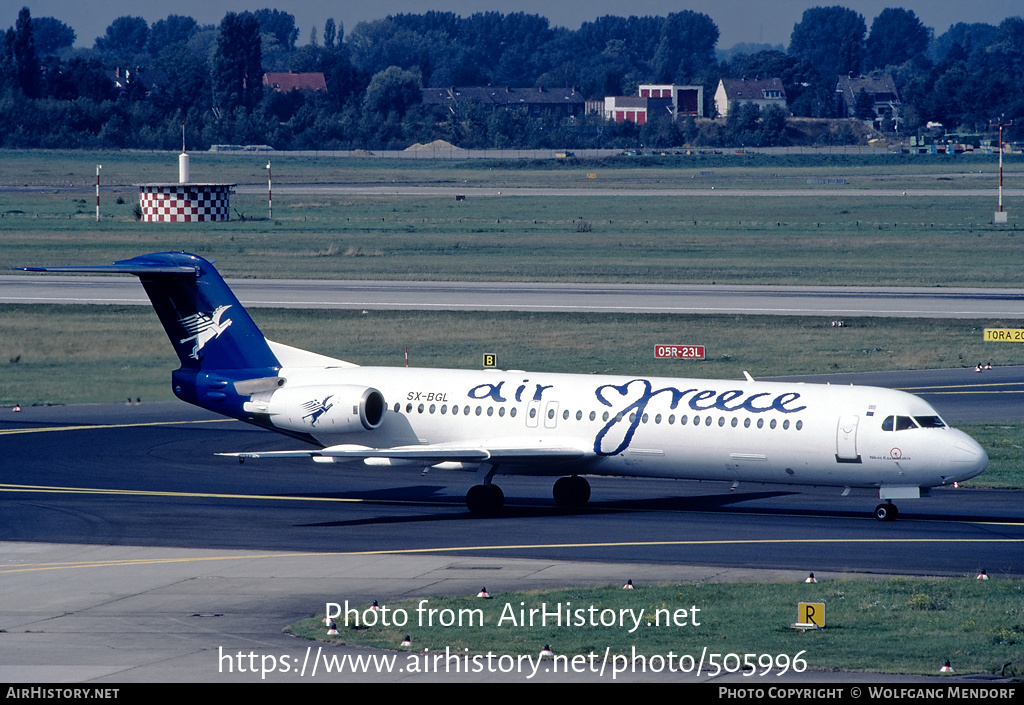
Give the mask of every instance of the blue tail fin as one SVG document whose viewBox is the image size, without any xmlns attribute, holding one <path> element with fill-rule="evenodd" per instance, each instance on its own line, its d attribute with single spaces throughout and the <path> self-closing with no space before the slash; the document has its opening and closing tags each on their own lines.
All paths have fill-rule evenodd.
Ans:
<svg viewBox="0 0 1024 705">
<path fill-rule="evenodd" d="M 181 252 L 168 252 L 144 255 L 102 266 L 48 267 L 21 268 L 27 271 L 46 271 L 132 274 L 139 277 L 180 360 L 182 371 L 203 372 L 216 372 L 235 379 L 274 374 L 281 365 L 261 332 L 211 263 L 198 256 Z"/>
</svg>

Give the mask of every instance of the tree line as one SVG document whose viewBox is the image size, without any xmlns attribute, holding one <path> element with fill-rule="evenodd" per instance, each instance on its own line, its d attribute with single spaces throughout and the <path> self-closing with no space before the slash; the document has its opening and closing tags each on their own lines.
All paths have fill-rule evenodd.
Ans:
<svg viewBox="0 0 1024 705">
<path fill-rule="evenodd" d="M 703 84 L 707 114 L 713 114 L 712 98 L 720 78 L 781 78 L 792 116 L 836 118 L 836 76 L 880 70 L 892 73 L 904 107 L 899 131 L 913 135 L 933 120 L 951 131 L 984 132 L 993 121 L 1009 122 L 1024 117 L 1024 18 L 1011 16 L 999 24 L 956 24 L 938 38 L 910 11 L 892 7 L 881 12 L 870 24 L 855 10 L 836 6 L 808 8 L 793 28 L 788 49 L 748 44 L 728 52 L 718 52 L 719 29 L 708 15 L 687 10 L 660 17 L 601 17 L 574 30 L 552 26 L 542 15 L 484 12 L 464 17 L 446 11 L 396 15 L 356 25 L 349 33 L 330 17 L 299 46 L 299 29 L 292 14 L 274 9 L 226 14 L 218 26 L 198 24 L 193 18 L 173 15 L 150 25 L 142 17 L 118 16 L 90 49 L 74 48 L 75 31 L 55 17 L 33 17 L 26 7 L 4 34 L 0 63 L 0 143 L 3 147 L 172 149 L 180 145 L 183 124 L 188 145 L 202 149 L 214 144 L 267 144 L 279 149 L 401 149 L 413 143 L 444 139 L 465 148 L 677 147 L 682 145 L 785 144 L 789 136 L 783 111 L 740 110 L 719 122 L 652 120 L 643 126 L 605 121 L 599 114 L 567 119 L 552 114 L 530 115 L 525 109 L 493 110 L 477 104 L 429 107 L 420 102 L 421 88 L 478 85 L 577 89 L 585 98 L 636 94 L 640 83 Z M 280 93 L 262 86 L 264 71 L 323 72 L 329 91 Z M 854 140 L 849 131 L 825 139 Z"/>
</svg>

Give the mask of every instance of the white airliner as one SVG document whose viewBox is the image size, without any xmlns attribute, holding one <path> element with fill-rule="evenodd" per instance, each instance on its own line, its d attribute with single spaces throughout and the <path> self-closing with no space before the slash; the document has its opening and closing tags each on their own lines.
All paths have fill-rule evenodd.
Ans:
<svg viewBox="0 0 1024 705">
<path fill-rule="evenodd" d="M 173 392 L 183 401 L 308 442 L 310 447 L 289 451 L 227 453 L 240 459 L 295 457 L 326 463 L 360 463 L 377 469 L 402 465 L 477 472 L 480 482 L 467 492 L 466 503 L 472 513 L 492 514 L 504 507 L 503 493 L 492 481 L 498 473 L 555 476 L 553 495 L 558 505 L 579 506 L 589 500 L 590 488 L 583 475 L 654 477 L 876 489 L 882 502 L 874 511 L 879 520 L 893 520 L 898 512 L 892 499 L 918 498 L 932 487 L 950 485 L 982 473 L 989 461 L 985 452 L 971 437 L 946 425 L 930 404 L 908 393 L 873 387 L 757 382 L 747 375 L 745 381 L 561 374 L 489 370 L 448 370 L 360 366 L 267 340 L 209 261 L 188 253 L 155 253 L 104 266 L 26 267 L 26 271 L 127 273 L 140 277 L 182 365 L 172 373 Z"/>
</svg>

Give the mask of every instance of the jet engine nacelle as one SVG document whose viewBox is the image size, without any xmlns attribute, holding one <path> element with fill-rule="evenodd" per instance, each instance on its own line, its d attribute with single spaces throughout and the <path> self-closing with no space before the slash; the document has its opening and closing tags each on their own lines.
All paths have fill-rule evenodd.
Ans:
<svg viewBox="0 0 1024 705">
<path fill-rule="evenodd" d="M 273 391 L 265 400 L 259 400 L 255 394 L 253 400 L 245 404 L 245 410 L 260 414 L 267 414 L 271 423 L 277 428 L 305 432 L 328 431 L 337 433 L 366 431 L 376 429 L 382 422 L 386 405 L 383 395 L 377 389 L 353 385 L 336 385 L 332 386 L 310 386 L 284 387 Z"/>
</svg>

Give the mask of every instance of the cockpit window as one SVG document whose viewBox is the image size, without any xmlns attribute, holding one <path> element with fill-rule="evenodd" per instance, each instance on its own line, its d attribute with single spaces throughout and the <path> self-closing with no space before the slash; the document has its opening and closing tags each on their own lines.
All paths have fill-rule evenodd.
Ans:
<svg viewBox="0 0 1024 705">
<path fill-rule="evenodd" d="M 882 423 L 882 431 L 899 431 L 918 428 L 918 423 L 916 423 L 914 418 L 907 416 L 887 416 Z M 942 421 L 936 417 L 920 417 L 926 419 L 936 419 L 940 425 Z"/>
<path fill-rule="evenodd" d="M 914 418 L 921 428 L 944 428 L 947 426 L 939 416 L 918 416 Z"/>
</svg>

